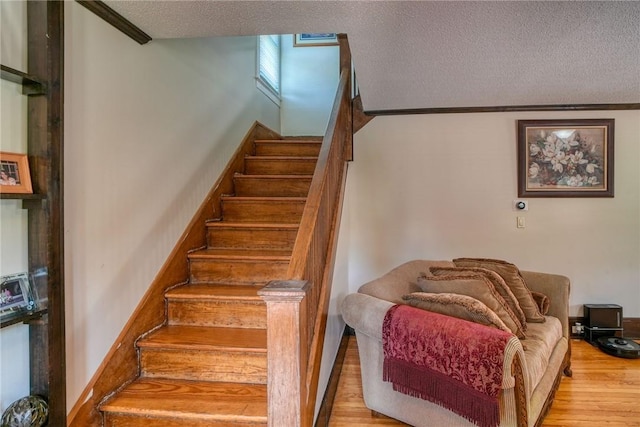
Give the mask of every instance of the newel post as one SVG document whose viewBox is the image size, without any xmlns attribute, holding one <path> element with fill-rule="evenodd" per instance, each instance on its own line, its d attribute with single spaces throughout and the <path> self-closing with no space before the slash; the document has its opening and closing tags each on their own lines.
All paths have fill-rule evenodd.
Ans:
<svg viewBox="0 0 640 427">
<path fill-rule="evenodd" d="M 306 375 L 308 346 L 306 306 L 305 298 L 309 287 L 309 281 L 272 281 L 258 292 L 267 305 L 267 365 L 268 427 L 305 427 L 307 423 L 304 419 L 306 396 Z"/>
</svg>

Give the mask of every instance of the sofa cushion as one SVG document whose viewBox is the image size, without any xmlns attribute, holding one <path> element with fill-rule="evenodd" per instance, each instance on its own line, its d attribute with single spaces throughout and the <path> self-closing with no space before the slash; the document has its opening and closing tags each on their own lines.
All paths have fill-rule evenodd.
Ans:
<svg viewBox="0 0 640 427">
<path fill-rule="evenodd" d="M 531 322 L 540 323 L 545 321 L 545 317 L 540 312 L 536 303 L 517 266 L 508 262 L 500 260 L 479 258 L 459 258 L 452 260 L 456 266 L 467 267 L 476 267 L 485 268 L 496 272 L 503 278 L 517 299 L 521 308 L 525 315 L 527 322 Z"/>
<path fill-rule="evenodd" d="M 358 292 L 398 304 L 403 304 L 402 296 L 414 292 L 420 291 L 415 279 L 423 272 L 428 271 L 430 267 L 437 266 L 447 266 L 452 267 L 455 265 L 450 261 L 413 260 L 402 264 L 380 277 L 362 285 L 358 290 Z"/>
<path fill-rule="evenodd" d="M 518 321 L 514 321 L 504 300 L 497 291 L 494 286 L 487 278 L 479 274 L 475 276 L 440 276 L 418 277 L 417 284 L 423 292 L 432 293 L 453 293 L 470 296 L 484 303 L 490 310 L 494 311 L 514 335 L 521 339 L 525 337 L 523 330 Z"/>
<path fill-rule="evenodd" d="M 526 373 L 528 377 L 530 386 L 529 390 L 533 391 L 540 381 L 545 373 L 552 353 L 558 342 L 562 337 L 562 326 L 559 320 L 555 317 L 545 316 L 547 320 L 543 323 L 530 323 L 527 332 L 526 347 L 524 352 L 525 356 Z"/>
<path fill-rule="evenodd" d="M 496 328 L 506 332 L 512 332 L 498 316 L 483 303 L 476 299 L 469 296 L 451 293 L 434 293 L 417 292 L 403 296 L 403 300 L 409 305 L 425 310 L 450 316 Z"/>
<path fill-rule="evenodd" d="M 514 316 L 513 317 L 515 321 L 519 322 L 524 332 L 527 327 L 526 318 L 517 299 L 502 277 L 497 273 L 488 269 L 476 267 L 431 267 L 430 272 L 435 276 L 458 275 L 468 275 L 481 274 L 491 281 L 498 292 L 503 298 Z"/>
</svg>

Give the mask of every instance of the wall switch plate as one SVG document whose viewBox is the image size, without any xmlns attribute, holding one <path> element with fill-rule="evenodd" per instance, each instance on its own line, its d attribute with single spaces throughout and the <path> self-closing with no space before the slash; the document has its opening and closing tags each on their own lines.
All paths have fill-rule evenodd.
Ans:
<svg viewBox="0 0 640 427">
<path fill-rule="evenodd" d="M 517 199 L 513 201 L 513 206 L 516 211 L 528 211 L 529 205 L 527 200 L 519 199 Z"/>
<path fill-rule="evenodd" d="M 525 217 L 519 216 L 517 218 L 517 228 L 525 228 Z"/>
</svg>

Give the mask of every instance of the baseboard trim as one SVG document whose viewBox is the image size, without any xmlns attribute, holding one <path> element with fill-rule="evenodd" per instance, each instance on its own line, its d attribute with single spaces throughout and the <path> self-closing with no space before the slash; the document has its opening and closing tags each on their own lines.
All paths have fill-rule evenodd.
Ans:
<svg viewBox="0 0 640 427">
<path fill-rule="evenodd" d="M 328 427 L 332 410 L 345 357 L 350 333 L 353 329 L 346 325 L 345 327 L 338 351 L 322 401 L 314 427 Z"/>
<path fill-rule="evenodd" d="M 623 334 L 625 338 L 640 339 L 640 318 L 628 318 L 623 318 Z M 569 323 L 570 329 L 577 321 L 583 325 L 584 325 L 584 317 L 581 316 L 577 317 L 569 317 Z M 581 339 L 584 335 L 575 334 L 570 330 L 571 338 Z"/>
</svg>

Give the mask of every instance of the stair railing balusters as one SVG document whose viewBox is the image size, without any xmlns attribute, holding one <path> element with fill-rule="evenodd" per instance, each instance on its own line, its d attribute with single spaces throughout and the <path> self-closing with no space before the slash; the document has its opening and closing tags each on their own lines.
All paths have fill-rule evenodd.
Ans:
<svg viewBox="0 0 640 427">
<path fill-rule="evenodd" d="M 268 425 L 274 427 L 283 425 L 307 427 L 313 424 L 318 382 L 333 269 L 346 175 L 347 164 L 352 158 L 353 135 L 352 130 L 351 59 L 346 36 L 340 35 L 340 81 L 326 133 L 321 148 L 294 247 L 286 279 L 282 281 L 272 282 L 259 292 L 267 304 L 268 333 L 267 337 L 268 357 Z M 282 351 L 294 352 L 285 355 Z"/>
</svg>

